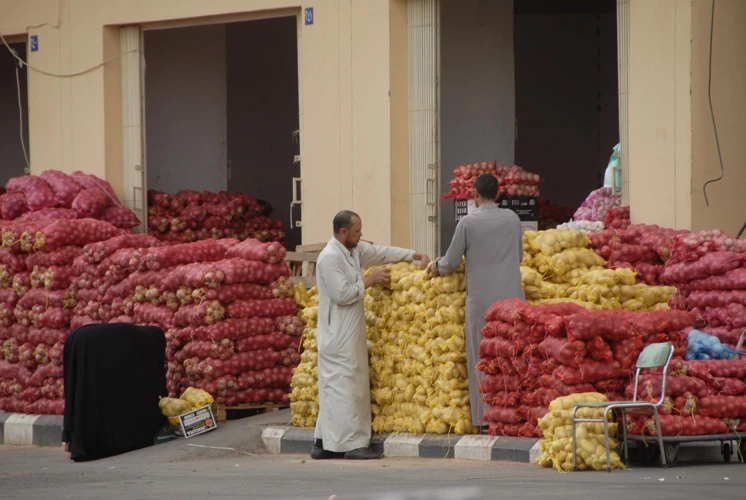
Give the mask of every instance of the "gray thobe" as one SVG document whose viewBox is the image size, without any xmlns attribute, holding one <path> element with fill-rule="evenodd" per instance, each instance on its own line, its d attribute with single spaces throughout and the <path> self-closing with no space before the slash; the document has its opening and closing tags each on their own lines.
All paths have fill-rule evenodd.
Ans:
<svg viewBox="0 0 746 500">
<path fill-rule="evenodd" d="M 458 222 L 452 241 L 444 257 L 438 260 L 438 270 L 441 275 L 446 274 L 459 267 L 463 255 L 466 260 L 466 338 L 470 401 L 473 425 L 484 425 L 482 419 L 486 406 L 480 399 L 479 384 L 484 375 L 475 368 L 479 361 L 478 352 L 482 336 L 481 331 L 485 324 L 484 316 L 489 306 L 496 301 L 517 298 L 525 299 L 520 270 L 520 263 L 523 257 L 522 230 L 520 220 L 514 212 L 500 208 L 494 203 L 485 203 L 472 214 L 466 216 Z"/>
<path fill-rule="evenodd" d="M 372 245 L 361 241 L 355 249 L 349 250 L 333 237 L 320 254 L 317 263 L 317 279 L 319 302 L 317 334 L 319 411 L 314 437 L 323 440 L 324 449 L 335 452 L 345 452 L 369 446 L 371 435 L 371 402 L 369 374 L 369 361 L 366 337 L 364 301 L 365 290 L 362 271 L 364 265 L 372 266 L 413 260 L 415 251 L 397 248 Z"/>
</svg>

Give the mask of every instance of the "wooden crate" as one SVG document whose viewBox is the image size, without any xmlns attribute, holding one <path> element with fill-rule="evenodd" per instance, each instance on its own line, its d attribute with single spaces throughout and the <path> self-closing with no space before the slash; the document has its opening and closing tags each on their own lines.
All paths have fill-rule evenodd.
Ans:
<svg viewBox="0 0 746 500">
<path fill-rule="evenodd" d="M 292 276 L 315 276 L 316 264 L 319 254 L 311 252 L 287 252 L 285 259 L 291 267 Z"/>
<path fill-rule="evenodd" d="M 213 412 L 218 422 L 223 422 L 229 419 L 243 418 L 260 414 L 268 413 L 288 408 L 289 404 L 277 403 L 262 403 L 258 404 L 243 404 L 232 406 L 228 406 L 220 404 L 213 405 Z"/>
<path fill-rule="evenodd" d="M 291 280 L 295 283 L 303 282 L 307 289 L 316 286 L 316 265 L 319 254 L 326 247 L 327 243 L 315 243 L 317 244 L 298 245 L 295 252 L 287 252 L 286 260 L 291 268 L 292 273 Z M 372 242 L 365 240 L 361 240 L 371 244 Z"/>
</svg>

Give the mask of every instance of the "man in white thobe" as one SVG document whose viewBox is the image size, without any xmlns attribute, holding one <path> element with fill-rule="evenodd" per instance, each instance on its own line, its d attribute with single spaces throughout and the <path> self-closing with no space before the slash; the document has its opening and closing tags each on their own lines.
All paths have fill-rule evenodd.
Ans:
<svg viewBox="0 0 746 500">
<path fill-rule="evenodd" d="M 488 308 L 496 301 L 517 298 L 525 300 L 519 264 L 523 258 L 522 229 L 520 219 L 513 211 L 499 208 L 495 202 L 498 196 L 499 187 L 497 178 L 490 174 L 483 174 L 475 182 L 477 211 L 459 220 L 451 243 L 444 257 L 435 260 L 428 267 L 433 276 L 444 275 L 458 268 L 464 256 L 466 260 L 466 342 L 470 402 L 473 426 L 484 427 L 482 419 L 487 405 L 480 400 L 479 385 L 484 374 L 475 369 L 479 361 L 478 352 L 482 336 L 481 330 L 485 325 L 484 317 Z"/>
<path fill-rule="evenodd" d="M 358 459 L 373 459 L 381 457 L 369 449 L 371 437 L 371 415 L 369 365 L 365 323 L 364 301 L 365 289 L 373 285 L 390 283 L 389 269 L 380 270 L 363 279 L 363 267 L 418 260 L 424 268 L 430 263 L 427 255 L 406 249 L 373 245 L 361 241 L 362 225 L 358 215 L 350 211 L 343 211 L 336 215 L 333 222 L 334 236 L 320 254 L 317 263 L 317 279 L 319 303 L 317 334 L 319 411 L 311 456 L 315 459 L 337 458 Z"/>
</svg>

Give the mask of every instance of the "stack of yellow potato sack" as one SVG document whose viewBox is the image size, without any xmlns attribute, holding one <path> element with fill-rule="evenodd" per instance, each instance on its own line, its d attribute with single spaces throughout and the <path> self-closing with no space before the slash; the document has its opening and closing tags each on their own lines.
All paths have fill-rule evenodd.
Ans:
<svg viewBox="0 0 746 500">
<path fill-rule="evenodd" d="M 314 427 L 318 416 L 319 407 L 318 398 L 318 373 L 317 362 L 318 358 L 316 338 L 318 310 L 318 289 L 314 287 L 305 294 L 304 300 L 305 308 L 298 314 L 305 325 L 303 336 L 303 350 L 300 364 L 296 367 L 291 383 L 290 405 L 293 425 L 297 427 Z"/>
<path fill-rule="evenodd" d="M 588 236 L 582 231 L 565 229 L 543 231 L 526 231 L 523 236 L 524 258 L 521 265 L 522 280 L 527 300 L 534 305 L 561 302 L 573 302 L 589 310 L 614 309 L 637 310 L 648 310 L 667 309 L 669 300 L 676 292 L 676 288 L 635 284 L 635 272 L 628 269 L 605 269 L 606 261 L 593 250 Z"/>
<path fill-rule="evenodd" d="M 435 278 L 415 264 L 402 263 L 391 266 L 391 287 L 375 286 L 368 289 L 365 300 L 366 324 L 370 355 L 373 428 L 374 432 L 443 433 L 469 434 L 473 432 L 470 412 L 465 343 L 465 279 L 463 263 L 460 268 L 444 277 Z"/>
<path fill-rule="evenodd" d="M 581 403 L 607 402 L 606 396 L 599 393 L 579 393 L 555 399 L 550 404 L 548 413 L 538 421 L 545 437 L 540 441 L 541 454 L 537 462 L 544 467 L 553 467 L 560 471 L 572 471 L 572 432 L 571 417 L 574 406 Z M 576 436 L 577 470 L 606 470 L 607 466 L 603 423 L 577 423 L 576 428 Z M 616 450 L 618 446 L 616 439 L 618 424 L 610 421 L 608 428 L 610 443 L 611 466 L 614 470 L 624 467 Z M 604 408 L 580 408 L 575 415 L 581 418 L 603 418 Z"/>
</svg>

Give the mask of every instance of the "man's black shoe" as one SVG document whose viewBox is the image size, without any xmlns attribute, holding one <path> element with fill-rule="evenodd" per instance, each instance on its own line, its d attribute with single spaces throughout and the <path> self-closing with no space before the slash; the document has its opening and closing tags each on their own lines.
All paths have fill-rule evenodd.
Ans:
<svg viewBox="0 0 746 500">
<path fill-rule="evenodd" d="M 346 457 L 344 453 L 328 451 L 323 448 L 323 441 L 318 439 L 314 441 L 311 453 L 311 458 L 315 460 L 334 459 L 341 459 Z"/>
<path fill-rule="evenodd" d="M 382 454 L 374 452 L 368 448 L 359 448 L 348 452 L 344 454 L 344 458 L 350 460 L 373 460 L 382 458 Z"/>
</svg>

